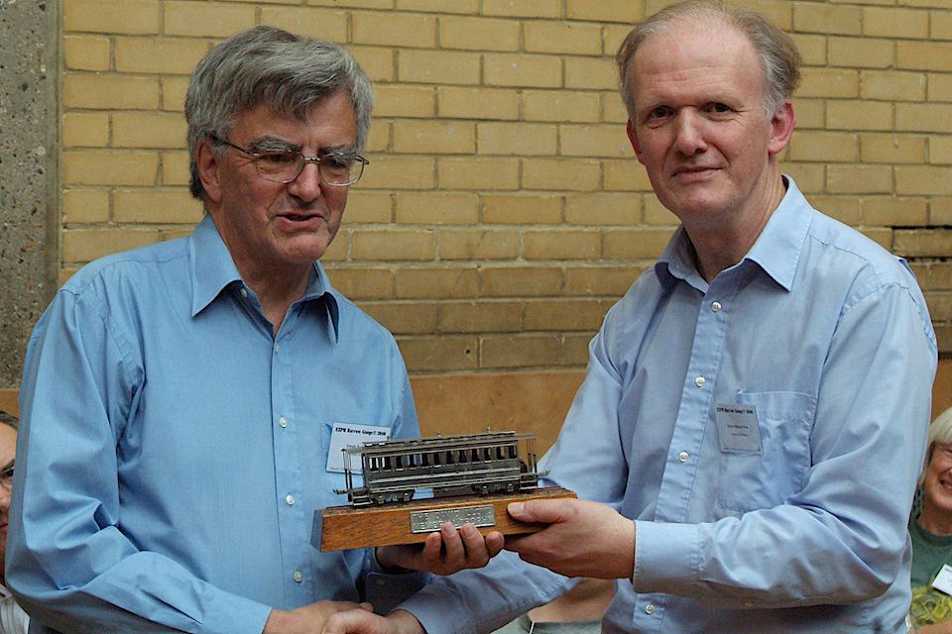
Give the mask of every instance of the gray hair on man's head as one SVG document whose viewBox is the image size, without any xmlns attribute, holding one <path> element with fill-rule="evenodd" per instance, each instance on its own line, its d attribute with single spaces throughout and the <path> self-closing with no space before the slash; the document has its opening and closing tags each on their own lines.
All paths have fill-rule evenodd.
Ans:
<svg viewBox="0 0 952 634">
<path fill-rule="evenodd" d="M 198 65 L 192 75 L 186 98 L 185 113 L 188 124 L 188 146 L 190 157 L 190 192 L 200 200 L 205 192 L 197 172 L 196 155 L 199 143 L 210 134 L 226 140 L 237 115 L 266 103 L 277 113 L 292 115 L 303 119 L 312 106 L 342 90 L 350 97 L 357 123 L 356 151 L 362 150 L 370 127 L 373 97 L 370 81 L 353 57 L 343 48 L 333 43 L 299 36 L 271 26 L 258 26 L 235 35 L 214 47 Z"/>
<path fill-rule="evenodd" d="M 718 0 L 689 0 L 665 8 L 636 25 L 622 43 L 616 55 L 620 78 L 620 91 L 630 116 L 634 115 L 635 107 L 630 69 L 638 49 L 650 35 L 664 31 L 677 22 L 692 22 L 703 24 L 717 21 L 742 33 L 752 44 L 760 60 L 764 76 L 764 112 L 771 117 L 783 103 L 792 96 L 800 80 L 800 55 L 791 37 L 772 24 L 761 14 L 747 9 L 731 7 Z"/>
</svg>

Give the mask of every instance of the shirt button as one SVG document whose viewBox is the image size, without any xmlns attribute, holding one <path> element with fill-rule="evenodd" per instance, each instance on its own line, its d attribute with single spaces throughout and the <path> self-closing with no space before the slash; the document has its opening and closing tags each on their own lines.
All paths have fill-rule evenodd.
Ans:
<svg viewBox="0 0 952 634">
<path fill-rule="evenodd" d="M 303 573 L 299 570 L 294 570 L 292 574 L 292 578 L 294 582 L 299 583 L 303 582 Z"/>
<path fill-rule="evenodd" d="M 280 344 L 276 343 L 275 342 L 273 349 L 274 353 L 278 353 L 280 350 Z"/>
<path fill-rule="evenodd" d="M 278 423 L 280 427 L 285 428 L 288 426 L 288 422 L 286 418 L 284 417 L 280 417 L 278 421 Z"/>
<path fill-rule="evenodd" d="M 689 458 L 689 453 L 685 451 L 681 451 L 678 455 L 678 460 L 682 463 L 686 463 Z"/>
<path fill-rule="evenodd" d="M 247 298 L 248 297 L 248 293 L 246 289 L 245 288 L 241 288 L 240 291 L 240 293 L 243 298 Z"/>
<path fill-rule="evenodd" d="M 695 385 L 699 388 L 703 388 L 705 384 L 705 379 L 703 376 L 699 376 L 695 378 Z"/>
<path fill-rule="evenodd" d="M 644 612 L 649 615 L 652 615 L 655 611 L 655 607 L 653 603 L 649 603 L 644 607 Z"/>
<path fill-rule="evenodd" d="M 715 301 L 711 303 L 711 310 L 714 312 L 719 312 L 722 308 L 721 302 Z"/>
<path fill-rule="evenodd" d="M 285 500 L 288 506 L 293 506 L 295 502 L 295 500 L 294 496 L 290 494 L 286 496 Z"/>
</svg>

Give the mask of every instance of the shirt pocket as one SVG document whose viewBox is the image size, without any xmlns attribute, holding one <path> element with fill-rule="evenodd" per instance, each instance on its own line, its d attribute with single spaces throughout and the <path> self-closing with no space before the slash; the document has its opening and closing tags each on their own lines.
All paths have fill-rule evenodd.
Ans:
<svg viewBox="0 0 952 634">
<path fill-rule="evenodd" d="M 765 392 L 739 392 L 736 399 L 738 404 L 754 405 L 761 439 L 761 454 L 719 453 L 720 464 L 717 509 L 717 516 L 738 515 L 748 511 L 773 507 L 782 504 L 792 495 L 802 488 L 810 466 L 810 432 L 816 409 L 816 397 L 805 393 L 778 391 Z"/>
</svg>

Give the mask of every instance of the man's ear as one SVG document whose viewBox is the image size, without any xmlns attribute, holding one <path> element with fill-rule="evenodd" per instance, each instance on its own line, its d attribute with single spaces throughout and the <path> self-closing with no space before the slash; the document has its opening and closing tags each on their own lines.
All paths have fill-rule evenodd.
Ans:
<svg viewBox="0 0 952 634">
<path fill-rule="evenodd" d="M 207 200 L 213 203 L 219 203 L 221 199 L 221 188 L 219 172 L 220 162 L 218 157 L 213 150 L 209 139 L 205 138 L 199 144 L 196 155 L 196 168 L 201 182 L 204 189 Z"/>
<path fill-rule="evenodd" d="M 789 142 L 792 136 L 795 126 L 795 115 L 793 104 L 789 101 L 785 101 L 776 111 L 770 121 L 770 139 L 768 145 L 768 155 L 772 158 L 782 152 Z"/>
<path fill-rule="evenodd" d="M 639 161 L 643 164 L 641 152 L 641 146 L 638 139 L 635 125 L 630 117 L 629 118 L 626 125 L 626 132 L 632 147 Z"/>
</svg>

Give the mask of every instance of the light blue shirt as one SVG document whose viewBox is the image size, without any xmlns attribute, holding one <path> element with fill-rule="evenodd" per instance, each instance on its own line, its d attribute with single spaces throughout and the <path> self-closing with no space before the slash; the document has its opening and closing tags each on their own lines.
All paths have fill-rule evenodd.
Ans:
<svg viewBox="0 0 952 634">
<path fill-rule="evenodd" d="M 636 555 L 633 580 L 619 580 L 603 631 L 669 633 L 901 632 L 909 601 L 910 548 L 905 526 L 924 452 L 937 350 L 925 302 L 909 269 L 899 260 L 862 235 L 814 210 L 789 179 L 788 191 L 747 256 L 708 283 L 697 273 L 691 244 L 680 228 L 659 260 L 609 312 L 590 346 L 590 365 L 557 442 L 543 462 L 553 480 L 587 499 L 608 503 L 636 522 Z M 405 604 L 431 633 L 484 631 L 563 590 L 562 578 L 509 557 L 496 558 L 488 568 L 437 580 Z M 717 406 L 755 406 L 754 425 L 739 431 L 760 436 L 759 442 L 746 438 L 737 452 L 720 448 L 732 430 L 718 423 Z"/>
<path fill-rule="evenodd" d="M 58 629 L 95 633 L 170 631 L 236 634 L 261 632 L 271 608 L 290 609 L 323 599 L 358 600 L 363 584 L 416 589 L 417 574 L 379 577 L 366 550 L 320 553 L 310 545 L 314 510 L 347 502 L 332 490 L 345 484 L 343 475 L 325 470 L 332 422 L 390 427 L 393 437 L 418 436 L 418 425 L 405 368 L 392 335 L 332 288 L 318 263 L 304 296 L 292 305 L 275 337 L 253 291 L 243 283 L 210 217 L 206 217 L 190 237 L 104 258 L 82 269 L 61 289 L 37 325 L 29 343 L 21 394 L 21 419 L 7 558 L 7 581 L 28 613 Z"/>
</svg>

